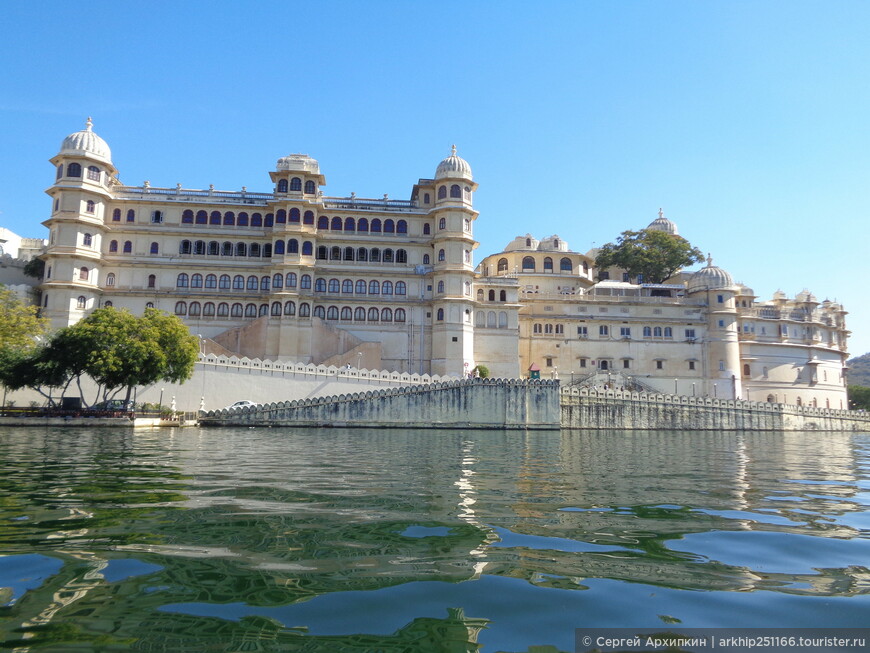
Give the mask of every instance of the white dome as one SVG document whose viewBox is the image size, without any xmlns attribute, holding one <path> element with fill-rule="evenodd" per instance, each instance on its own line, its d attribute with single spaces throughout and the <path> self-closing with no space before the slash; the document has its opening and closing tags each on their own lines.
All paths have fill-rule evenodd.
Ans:
<svg viewBox="0 0 870 653">
<path fill-rule="evenodd" d="M 531 251 L 539 249 L 540 242 L 529 234 L 517 237 L 511 241 L 503 251 L 506 252 L 522 250 L 526 250 Z"/>
<path fill-rule="evenodd" d="M 679 235 L 677 227 L 675 223 L 664 217 L 663 211 L 660 207 L 658 218 L 648 225 L 647 229 L 662 231 L 674 235 Z"/>
<path fill-rule="evenodd" d="M 105 163 L 111 164 L 111 151 L 106 141 L 92 131 L 92 121 L 90 117 L 87 120 L 85 129 L 69 135 L 62 142 L 59 154 L 64 155 L 80 155 L 99 160 Z"/>
<path fill-rule="evenodd" d="M 456 146 L 453 144 L 451 155 L 440 162 L 436 170 L 435 179 L 454 178 L 463 178 L 469 180 L 473 180 L 471 168 L 467 161 L 456 155 Z"/>
<path fill-rule="evenodd" d="M 553 235 L 540 241 L 538 248 L 539 250 L 548 251 L 561 251 L 565 252 L 570 250 L 567 243 L 557 235 Z"/>
<path fill-rule="evenodd" d="M 708 265 L 690 276 L 687 286 L 687 291 L 690 293 L 707 290 L 712 290 L 728 288 L 734 285 L 731 275 L 726 271 L 718 267 L 712 265 L 712 258 L 708 258 Z"/>
</svg>

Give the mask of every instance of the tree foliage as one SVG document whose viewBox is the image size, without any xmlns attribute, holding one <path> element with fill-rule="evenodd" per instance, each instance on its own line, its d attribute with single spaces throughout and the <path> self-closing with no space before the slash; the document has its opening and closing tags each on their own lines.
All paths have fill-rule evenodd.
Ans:
<svg viewBox="0 0 870 653">
<path fill-rule="evenodd" d="M 857 385 L 849 385 L 847 389 L 848 391 L 848 404 L 849 408 L 857 410 L 862 409 L 866 411 L 870 411 L 870 387 L 866 387 Z"/>
<path fill-rule="evenodd" d="M 59 330 L 45 346 L 9 361 L 4 367 L 2 377 L 11 389 L 30 387 L 49 397 L 46 388 L 67 388 L 74 379 L 82 395 L 80 381 L 83 375 L 90 376 L 99 386 L 98 399 L 106 399 L 125 388 L 128 401 L 134 387 L 153 384 L 158 381 L 183 382 L 191 377 L 199 350 L 198 341 L 177 318 L 153 309 L 147 309 L 142 317 L 136 317 L 127 311 L 107 307 L 95 311 L 86 318 L 69 327 Z"/>
<path fill-rule="evenodd" d="M 32 258 L 24 265 L 23 271 L 25 275 L 38 279 L 42 279 L 45 271 L 45 261 L 39 258 Z"/>
<path fill-rule="evenodd" d="M 14 292 L 0 285 L 0 350 L 27 350 L 36 346 L 39 338 L 45 333 L 48 321 L 38 316 L 38 307 L 26 305 L 19 299 Z"/>
<path fill-rule="evenodd" d="M 662 283 L 679 270 L 697 262 L 703 262 L 705 258 L 700 250 L 681 237 L 663 231 L 647 229 L 639 231 L 625 231 L 617 238 L 617 242 L 603 245 L 596 256 L 595 265 L 599 270 L 615 267 L 622 268 L 632 276 L 640 274 L 646 283 Z"/>
</svg>

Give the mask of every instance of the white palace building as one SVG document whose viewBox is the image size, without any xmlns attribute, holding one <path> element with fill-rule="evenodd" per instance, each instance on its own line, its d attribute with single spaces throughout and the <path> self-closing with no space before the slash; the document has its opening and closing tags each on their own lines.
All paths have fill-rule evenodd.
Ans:
<svg viewBox="0 0 870 653">
<path fill-rule="evenodd" d="M 93 131 L 90 118 L 85 129 L 67 136 L 51 161 L 57 173 L 48 191 L 52 204 L 40 302 L 54 329 L 70 325 L 103 305 L 139 312 L 151 306 L 179 316 L 210 352 L 255 358 L 460 377 L 482 364 L 495 376 L 518 377 L 539 369 L 543 378 L 619 384 L 635 383 L 660 392 L 845 408 L 846 313 L 838 303 L 819 301 L 806 290 L 792 299 L 779 292 L 769 301 L 759 302 L 753 291 L 711 263 L 695 273 L 681 272 L 664 284 L 644 284 L 618 270 L 596 271 L 593 252 L 577 253 L 557 236 L 537 240 L 529 234 L 515 239 L 501 252 L 474 263 L 475 190 L 471 166 L 454 152 L 438 164 L 433 178 L 418 179 L 407 200 L 325 196 L 321 190 L 326 182 L 317 161 L 301 153 L 282 157 L 270 173 L 270 192 L 228 191 L 122 185 L 106 142 Z M 676 232 L 676 226 L 661 214 L 648 228 Z"/>
</svg>

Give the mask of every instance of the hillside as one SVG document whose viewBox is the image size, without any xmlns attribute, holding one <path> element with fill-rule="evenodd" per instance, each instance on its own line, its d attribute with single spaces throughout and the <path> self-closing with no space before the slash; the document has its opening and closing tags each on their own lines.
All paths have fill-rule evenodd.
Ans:
<svg viewBox="0 0 870 653">
<path fill-rule="evenodd" d="M 849 365 L 848 380 L 849 385 L 857 385 L 870 387 L 870 353 L 865 354 L 851 359 L 846 363 Z"/>
</svg>

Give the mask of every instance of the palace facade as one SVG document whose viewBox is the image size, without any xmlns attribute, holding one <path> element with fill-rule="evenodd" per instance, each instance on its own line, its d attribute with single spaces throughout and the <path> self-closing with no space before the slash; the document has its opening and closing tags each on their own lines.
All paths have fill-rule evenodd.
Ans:
<svg viewBox="0 0 870 653">
<path fill-rule="evenodd" d="M 617 270 L 595 271 L 594 252 L 576 253 L 557 235 L 539 241 L 528 235 L 513 240 L 503 251 L 474 264 L 475 184 L 469 164 L 454 152 L 437 165 L 433 178 L 420 178 L 406 200 L 324 196 L 325 179 L 316 160 L 302 153 L 281 157 L 270 174 L 270 192 L 229 191 L 121 184 L 107 143 L 88 125 L 67 137 L 52 160 L 56 179 L 47 191 L 52 201 L 40 304 L 54 328 L 71 325 L 101 305 L 140 311 L 151 306 L 179 316 L 202 339 L 204 351 L 275 360 L 458 376 L 485 364 L 494 376 L 516 377 L 538 367 L 543 376 L 617 384 L 630 382 L 660 391 L 845 408 L 846 328 L 842 306 L 804 292 L 791 300 L 780 294 L 760 304 L 751 290 L 711 263 L 694 274 L 680 273 L 666 284 L 648 285 Z M 676 226 L 661 215 L 648 227 L 676 233 Z"/>
</svg>

